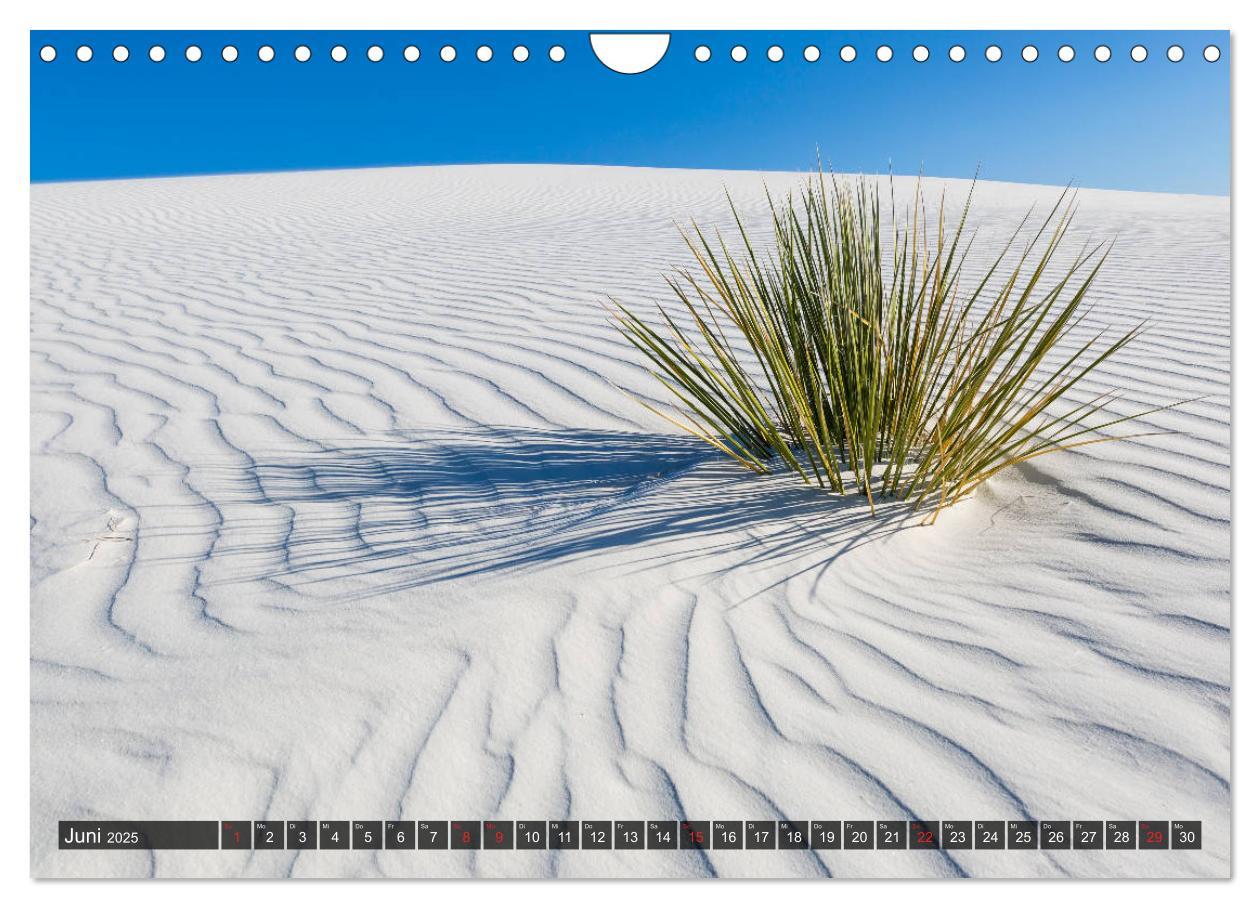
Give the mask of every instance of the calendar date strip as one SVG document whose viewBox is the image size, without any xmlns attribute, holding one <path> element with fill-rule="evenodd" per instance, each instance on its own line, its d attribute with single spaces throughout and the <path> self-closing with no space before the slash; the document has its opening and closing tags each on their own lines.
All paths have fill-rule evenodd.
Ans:
<svg viewBox="0 0 1260 908">
<path fill-rule="evenodd" d="M 720 850 L 1201 850 L 1202 821 L 1069 820 L 967 821 L 800 821 L 778 820 L 706 821 L 573 821 L 383 820 L 373 821 L 59 821 L 58 848 L 62 850 L 664 850 L 687 849 Z"/>
</svg>

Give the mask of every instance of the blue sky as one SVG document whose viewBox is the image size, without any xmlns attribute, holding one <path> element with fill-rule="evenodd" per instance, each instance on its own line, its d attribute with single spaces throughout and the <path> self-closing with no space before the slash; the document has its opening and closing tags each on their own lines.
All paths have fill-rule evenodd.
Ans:
<svg viewBox="0 0 1260 908">
<path fill-rule="evenodd" d="M 813 165 L 816 149 L 839 171 L 924 173 L 934 176 L 971 176 L 978 164 L 987 179 L 1126 189 L 1221 194 L 1229 193 L 1229 44 L 1226 32 L 673 32 L 669 52 L 655 68 L 634 77 L 613 73 L 595 59 L 585 32 L 178 32 L 32 32 L 31 36 L 31 179 L 39 181 L 441 163 L 533 162 L 798 171 Z M 1151 51 L 1145 63 L 1132 62 L 1128 49 L 1138 43 Z M 239 47 L 240 59 L 226 64 L 219 55 L 225 43 Z M 204 50 L 200 63 L 186 62 L 183 49 L 193 43 Z M 1101 43 L 1113 48 L 1110 62 L 1097 63 L 1092 50 Z M 1168 62 L 1164 52 L 1173 43 L 1186 49 L 1181 63 Z M 735 64 L 728 53 L 735 43 L 748 47 L 748 60 Z M 297 63 L 292 50 L 303 43 L 314 51 L 310 62 Z M 1076 59 L 1064 64 L 1055 54 L 1062 43 L 1075 47 Z M 558 43 L 567 49 L 563 63 L 549 61 L 546 49 Z M 422 49 L 419 62 L 405 62 L 401 49 L 411 43 Z M 698 63 L 692 52 L 701 43 L 714 49 L 711 61 Z M 988 44 L 1001 45 L 1004 58 L 993 64 L 983 57 Z M 519 43 L 531 49 L 527 63 L 514 62 L 510 50 Z M 349 49 L 348 60 L 335 64 L 328 52 L 337 43 Z M 1039 60 L 1026 64 L 1019 50 L 1029 43 L 1039 48 Z M 150 62 L 147 49 L 157 43 L 167 48 L 164 62 Z M 126 63 L 115 63 L 110 51 L 121 43 L 132 52 Z M 805 62 L 801 50 L 812 43 L 822 50 L 819 62 Z M 74 50 L 84 43 L 94 48 L 91 62 L 77 62 Z M 1221 48 L 1221 60 L 1208 64 L 1201 53 L 1208 44 Z M 381 63 L 369 62 L 365 50 L 376 43 L 386 51 Z M 946 52 L 957 43 L 968 51 L 964 62 L 953 63 Z M 451 64 L 439 60 L 439 48 L 449 43 L 459 54 Z M 847 43 L 858 51 L 855 62 L 841 62 L 838 50 Z M 765 57 L 770 45 L 783 46 L 785 58 L 776 64 Z M 890 63 L 874 59 L 881 43 L 894 48 Z M 487 64 L 474 57 L 482 43 L 496 51 Z M 259 62 L 257 47 L 274 46 L 275 60 Z M 932 52 L 923 64 L 911 59 L 918 43 Z M 51 64 L 38 58 L 44 44 L 58 50 Z"/>
</svg>

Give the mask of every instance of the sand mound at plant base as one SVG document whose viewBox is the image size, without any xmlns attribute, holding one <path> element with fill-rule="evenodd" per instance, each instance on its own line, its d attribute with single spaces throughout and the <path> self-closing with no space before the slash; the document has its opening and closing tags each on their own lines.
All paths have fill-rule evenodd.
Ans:
<svg viewBox="0 0 1260 908">
<path fill-rule="evenodd" d="M 673 220 L 726 223 L 725 185 L 744 211 L 798 182 L 796 175 L 568 167 L 447 167 L 34 186 L 32 191 L 32 869 L 39 876 L 404 876 L 1223 875 L 1229 872 L 1229 215 L 1227 199 L 1082 191 L 1079 234 L 1120 238 L 1098 285 L 1090 326 L 1152 321 L 1151 329 L 1079 389 L 1081 397 L 1120 387 L 1119 413 L 1206 394 L 1204 400 L 1145 418 L 1138 428 L 1173 432 L 1040 460 L 1003 475 L 927 529 L 894 507 L 871 522 L 864 504 L 745 474 L 660 423 L 615 387 L 661 399 L 600 308 L 607 294 L 635 307 L 669 299 L 660 273 L 687 260 Z M 55 821 L 64 818 L 890 819 L 910 815 L 934 819 L 1202 819 L 1204 850 L 1161 854 L 1104 852 L 58 852 Z M 1055 188 L 980 183 L 974 213 L 981 262 L 1033 203 L 1050 204 Z"/>
</svg>

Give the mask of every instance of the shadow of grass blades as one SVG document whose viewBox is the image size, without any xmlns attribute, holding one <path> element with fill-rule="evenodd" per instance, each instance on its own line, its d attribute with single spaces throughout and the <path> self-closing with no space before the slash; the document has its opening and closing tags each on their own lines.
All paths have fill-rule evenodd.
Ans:
<svg viewBox="0 0 1260 908">
<path fill-rule="evenodd" d="M 754 472 L 765 473 L 779 460 L 809 484 L 834 492 L 860 491 L 874 511 L 877 498 L 931 506 L 930 520 L 997 472 L 1040 455 L 1110 439 L 1095 433 L 1153 410 L 1118 418 L 1096 418 L 1115 395 L 1105 394 L 1067 409 L 1055 403 L 1138 335 L 1140 325 L 1107 342 L 1103 332 L 1083 338 L 1075 332 L 1089 311 L 1084 303 L 1110 248 L 1107 244 L 1090 245 L 1054 270 L 1075 211 L 1074 195 L 1066 189 L 1042 222 L 1025 217 L 992 263 L 966 288 L 961 277 L 972 243 L 963 240 L 972 197 L 949 229 L 942 197 L 934 228 L 919 188 L 902 218 L 885 225 L 878 190 L 866 181 L 843 182 L 820 171 L 782 204 L 771 203 L 773 240 L 759 249 L 731 201 L 739 241 L 708 236 L 695 225 L 683 235 L 698 267 L 668 279 L 687 316 L 675 319 L 661 306 L 656 326 L 621 305 L 612 310 L 621 333 L 643 353 L 679 407 L 672 415 L 644 402 L 653 412 L 709 443 Z M 751 348 L 751 357 L 739 350 L 732 337 Z"/>
</svg>

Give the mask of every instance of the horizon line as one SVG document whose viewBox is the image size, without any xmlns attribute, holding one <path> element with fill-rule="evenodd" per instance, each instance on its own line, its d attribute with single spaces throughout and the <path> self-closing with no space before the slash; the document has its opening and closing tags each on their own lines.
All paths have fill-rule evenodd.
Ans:
<svg viewBox="0 0 1260 908">
<path fill-rule="evenodd" d="M 28 175 L 29 186 L 57 184 L 140 181 L 213 177 L 313 173 L 414 168 L 461 167 L 598 167 L 652 170 L 752 173 L 803 174 L 813 172 L 815 168 L 785 169 L 753 167 L 690 167 L 598 162 L 480 161 L 455 162 L 410 162 L 355 165 L 301 166 L 272 169 L 229 169 L 99 177 L 38 178 Z M 1070 186 L 1091 191 L 1170 195 L 1232 199 L 1232 183 L 1224 192 L 1196 192 L 1167 189 L 1149 189 L 1079 184 L 1073 178 L 1062 182 L 1027 181 L 1004 178 L 985 178 L 979 169 L 965 176 L 926 173 L 922 171 L 912 173 L 898 172 L 891 167 L 883 173 L 860 171 L 832 170 L 835 174 L 848 176 L 913 177 L 948 180 L 973 180 L 985 183 L 1006 183 L 1025 186 L 1058 187 Z"/>
</svg>

